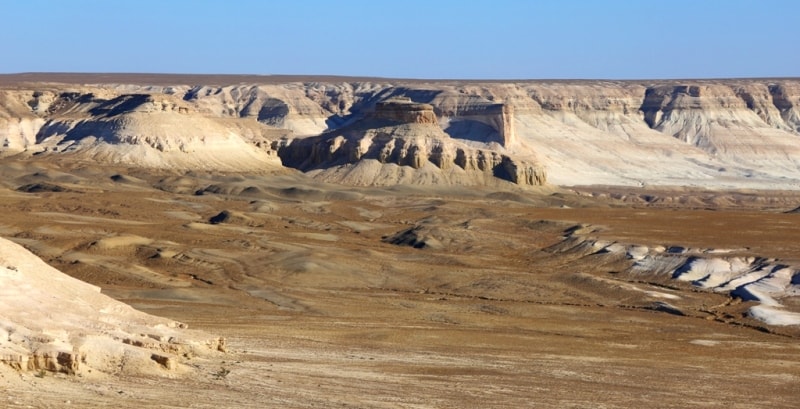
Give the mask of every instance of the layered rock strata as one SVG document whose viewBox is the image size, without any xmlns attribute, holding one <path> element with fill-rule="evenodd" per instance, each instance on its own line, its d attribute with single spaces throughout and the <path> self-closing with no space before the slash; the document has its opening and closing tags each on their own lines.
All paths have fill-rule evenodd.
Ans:
<svg viewBox="0 0 800 409">
<path fill-rule="evenodd" d="M 433 106 L 429 104 L 414 103 L 408 98 L 398 98 L 380 102 L 375 105 L 375 110 L 372 117 L 378 120 L 385 120 L 402 124 L 406 123 L 427 124 L 438 125 L 438 120 L 433 110 Z"/>
<path fill-rule="evenodd" d="M 800 81 L 791 79 L 664 81 L 526 81 L 517 82 L 443 81 L 412 81 L 336 79 L 284 82 L 264 76 L 263 82 L 218 84 L 180 84 L 179 77 L 166 77 L 173 85 L 123 82 L 86 86 L 91 77 L 68 84 L 13 83 L 14 76 L 5 76 L 0 82 L 7 84 L 0 94 L 0 135 L 4 153 L 82 153 L 94 159 L 176 168 L 206 165 L 209 169 L 248 163 L 251 169 L 277 164 L 276 151 L 292 145 L 298 148 L 286 163 L 296 167 L 303 152 L 317 155 L 300 140 L 351 134 L 354 129 L 378 129 L 376 122 L 364 127 L 364 121 L 384 120 L 385 131 L 394 135 L 417 131 L 387 128 L 425 123 L 444 131 L 422 137 L 440 139 L 443 146 L 456 146 L 456 150 L 441 153 L 428 144 L 415 149 L 422 152 L 403 159 L 385 161 L 415 170 L 425 163 L 449 162 L 436 157 L 456 156 L 459 148 L 463 150 L 461 165 L 465 168 L 472 151 L 481 151 L 485 157 L 521 158 L 547 170 L 548 182 L 560 185 L 672 185 L 723 188 L 800 189 Z M 315 178 L 334 172 L 320 169 L 322 162 L 312 159 Z"/>
</svg>

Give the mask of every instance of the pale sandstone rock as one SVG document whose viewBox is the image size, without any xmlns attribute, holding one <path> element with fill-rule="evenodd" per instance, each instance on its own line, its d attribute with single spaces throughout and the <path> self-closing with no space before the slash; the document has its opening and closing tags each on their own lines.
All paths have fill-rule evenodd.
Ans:
<svg viewBox="0 0 800 409">
<path fill-rule="evenodd" d="M 378 120 L 387 120 L 391 122 L 401 123 L 410 123 L 438 125 L 438 121 L 433 110 L 433 106 L 429 104 L 421 104 L 412 102 L 410 98 L 396 98 L 380 102 L 375 105 L 375 110 L 371 117 Z"/>
<path fill-rule="evenodd" d="M 178 368 L 181 354 L 208 354 L 225 348 L 224 339 L 187 329 L 184 324 L 145 314 L 100 293 L 99 288 L 70 277 L 49 266 L 19 245 L 0 238 L 0 357 L 0 361 L 19 370 L 28 371 L 42 370 L 72 374 L 91 369 L 108 373 L 158 373 L 162 370 L 174 370 Z"/>
</svg>

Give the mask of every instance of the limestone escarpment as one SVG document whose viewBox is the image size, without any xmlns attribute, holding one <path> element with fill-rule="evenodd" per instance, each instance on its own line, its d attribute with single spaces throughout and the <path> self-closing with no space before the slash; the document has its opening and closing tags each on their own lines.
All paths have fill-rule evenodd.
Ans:
<svg viewBox="0 0 800 409">
<path fill-rule="evenodd" d="M 4 144 L 3 154 L 45 151 L 49 154 L 83 152 L 96 159 L 153 166 L 166 158 L 177 167 L 210 166 L 250 163 L 254 169 L 276 159 L 279 147 L 285 165 L 314 170 L 313 174 L 322 178 L 324 164 L 341 167 L 343 160 L 308 160 L 297 155 L 321 155 L 308 147 L 338 132 L 347 140 L 357 128 L 369 134 L 382 127 L 406 127 L 381 131 L 408 142 L 419 132 L 419 140 L 437 139 L 442 143 L 394 142 L 393 146 L 372 149 L 391 152 L 374 158 L 405 168 L 401 173 L 419 170 L 427 163 L 478 169 L 471 161 L 497 169 L 497 158 L 509 157 L 547 169 L 549 182 L 561 185 L 601 184 L 622 185 L 693 185 L 713 187 L 800 188 L 800 146 L 800 81 L 788 79 L 764 80 L 485 82 L 357 80 L 320 82 L 313 80 L 306 82 L 275 82 L 227 85 L 150 85 L 122 83 L 87 87 L 70 84 L 8 89 L 0 96 L 0 138 Z M 347 145 L 351 157 L 371 159 L 369 155 Z"/>
<path fill-rule="evenodd" d="M 362 90 L 357 90 L 350 84 L 304 84 L 291 83 L 278 86 L 257 84 L 220 87 L 206 86 L 199 85 L 186 90 L 183 99 L 198 108 L 199 112 L 216 117 L 243 118 L 252 118 L 263 124 L 287 130 L 299 137 L 317 135 L 329 128 L 329 119 L 338 115 L 345 115 L 357 98 L 353 95 Z M 365 84 L 365 92 L 376 92 L 372 86 Z"/>
<path fill-rule="evenodd" d="M 715 125 L 759 126 L 762 120 L 757 113 L 747 107 L 746 99 L 752 99 L 752 95 L 742 90 L 736 91 L 728 87 L 716 85 L 680 85 L 650 87 L 646 90 L 645 97 L 641 107 L 645 121 L 650 127 L 672 135 L 688 143 L 711 150 L 716 148 L 709 137 Z M 772 125 L 783 126 L 772 119 Z M 762 106 L 765 100 L 758 100 Z M 765 113 L 769 116 L 769 107 Z M 756 102 L 752 100 L 751 106 Z"/>
<path fill-rule="evenodd" d="M 777 108 L 783 122 L 796 132 L 800 132 L 800 83 L 794 82 L 786 82 L 782 83 L 771 84 L 767 87 L 772 98 L 773 105 Z M 774 122 L 779 123 L 779 121 Z"/>
<path fill-rule="evenodd" d="M 650 127 L 699 148 L 717 158 L 739 164 L 747 163 L 750 168 L 762 168 L 764 173 L 797 169 L 800 164 L 798 141 L 796 97 L 787 97 L 787 90 L 796 89 L 797 84 L 792 82 L 759 83 L 751 82 L 733 86 L 725 84 L 702 84 L 649 87 L 646 91 L 642 107 L 645 120 Z"/>
</svg>

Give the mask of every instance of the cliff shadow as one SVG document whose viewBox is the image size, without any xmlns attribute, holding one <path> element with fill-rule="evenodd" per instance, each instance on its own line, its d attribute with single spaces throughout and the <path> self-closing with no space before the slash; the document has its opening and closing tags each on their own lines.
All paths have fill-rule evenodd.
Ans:
<svg viewBox="0 0 800 409">
<path fill-rule="evenodd" d="M 444 131 L 452 138 L 484 143 L 490 143 L 495 142 L 502 145 L 504 142 L 499 132 L 491 126 L 479 121 L 467 119 L 462 119 L 456 118 L 450 120 L 448 125 Z"/>
</svg>

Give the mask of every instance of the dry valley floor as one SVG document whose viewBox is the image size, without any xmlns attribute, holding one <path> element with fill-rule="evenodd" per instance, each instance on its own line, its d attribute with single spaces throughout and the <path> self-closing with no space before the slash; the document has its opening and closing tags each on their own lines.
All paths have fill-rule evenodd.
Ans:
<svg viewBox="0 0 800 409">
<path fill-rule="evenodd" d="M 797 213 L 784 213 L 800 205 L 800 194 L 781 192 L 702 192 L 675 190 L 518 188 L 510 192 L 473 188 L 354 188 L 321 184 L 289 171 L 266 175 L 149 173 L 139 170 L 46 162 L 8 160 L 2 170 L 0 234 L 22 245 L 64 273 L 102 287 L 104 293 L 146 312 L 187 323 L 188 327 L 227 337 L 228 353 L 205 357 L 184 357 L 185 372 L 160 371 L 147 376 L 89 373 L 75 375 L 21 372 L 0 366 L 1 407 L 265 407 L 330 408 L 607 407 L 792 408 L 797 406 L 800 377 L 800 326 L 767 325 L 747 313 L 756 302 L 701 288 L 668 276 L 634 272 L 630 257 L 586 247 L 590 243 L 715 249 L 735 255 L 770 258 L 787 265 L 800 265 L 800 232 Z M 786 311 L 800 311 L 796 296 L 782 299 Z"/>
</svg>

